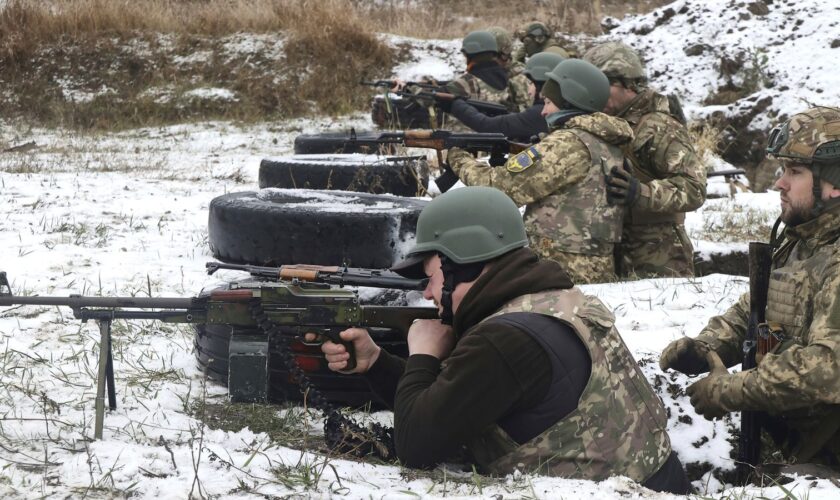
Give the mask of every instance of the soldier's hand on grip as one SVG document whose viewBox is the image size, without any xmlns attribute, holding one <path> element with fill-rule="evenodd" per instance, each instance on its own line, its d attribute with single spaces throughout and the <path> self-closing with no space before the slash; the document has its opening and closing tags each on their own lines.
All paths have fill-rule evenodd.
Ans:
<svg viewBox="0 0 840 500">
<path fill-rule="evenodd" d="M 330 370 L 345 373 L 364 373 L 368 371 L 378 358 L 380 353 L 380 347 L 374 343 L 366 329 L 360 328 L 349 328 L 339 333 L 342 343 L 337 343 L 327 340 L 321 345 L 321 349 L 324 353 Z M 352 344 L 355 358 L 355 366 L 348 366 L 351 355 L 344 343 Z M 306 341 L 314 341 L 316 336 L 310 333 L 306 333 Z"/>
<path fill-rule="evenodd" d="M 724 403 L 721 388 L 725 382 L 721 377 L 727 376 L 728 372 L 725 366 L 716 353 L 712 351 L 708 351 L 706 357 L 707 363 L 710 368 L 709 375 L 689 386 L 686 391 L 690 398 L 690 401 L 696 412 L 709 420 L 716 418 L 720 418 L 731 411 Z"/>
<path fill-rule="evenodd" d="M 707 354 L 710 350 L 706 344 L 699 342 L 692 338 L 686 337 L 669 344 L 663 351 L 660 357 L 660 368 L 664 371 L 670 368 L 688 375 L 694 375 L 706 372 L 710 369 L 707 360 Z"/>
<path fill-rule="evenodd" d="M 606 179 L 607 200 L 609 204 L 630 206 L 634 204 L 641 194 L 640 183 L 631 173 L 622 168 L 613 167 Z"/>
</svg>

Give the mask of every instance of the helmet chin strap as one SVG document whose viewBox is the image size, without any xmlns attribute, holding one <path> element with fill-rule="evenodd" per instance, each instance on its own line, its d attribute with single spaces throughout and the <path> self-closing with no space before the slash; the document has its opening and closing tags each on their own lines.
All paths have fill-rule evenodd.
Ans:
<svg viewBox="0 0 840 500">
<path fill-rule="evenodd" d="M 486 262 L 479 262 L 463 264 L 458 264 L 442 253 L 438 253 L 441 263 L 441 268 L 443 275 L 443 282 L 441 298 L 441 305 L 443 309 L 440 315 L 442 324 L 452 325 L 454 320 L 453 300 L 452 296 L 457 284 L 471 282 L 477 279 L 481 274 L 485 266 Z"/>
<path fill-rule="evenodd" d="M 814 198 L 814 204 L 811 211 L 813 217 L 817 217 L 823 212 L 824 206 L 822 199 L 821 176 L 821 165 L 816 161 L 812 163 L 810 171 L 811 169 L 813 181 L 812 191 Z"/>
<path fill-rule="evenodd" d="M 456 276 L 454 263 L 445 255 L 439 254 L 444 279 L 442 288 L 441 303 L 443 309 L 440 315 L 442 324 L 452 326 L 454 318 L 454 314 L 452 306 L 452 294 L 456 285 Z"/>
</svg>

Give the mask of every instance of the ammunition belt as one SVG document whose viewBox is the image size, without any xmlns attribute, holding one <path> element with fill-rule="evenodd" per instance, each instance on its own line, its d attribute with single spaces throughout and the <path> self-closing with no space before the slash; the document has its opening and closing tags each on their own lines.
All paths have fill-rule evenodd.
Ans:
<svg viewBox="0 0 840 500">
<path fill-rule="evenodd" d="M 249 312 L 261 331 L 270 339 L 275 338 L 280 340 L 281 347 L 278 351 L 283 362 L 298 385 L 299 389 L 310 406 L 321 411 L 324 417 L 324 438 L 327 445 L 334 452 L 362 457 L 371 455 L 386 461 L 393 461 L 396 457 L 393 436 L 393 430 L 371 421 L 366 429 L 354 422 L 326 399 L 317 387 L 312 383 L 298 364 L 288 346 L 294 337 L 282 334 L 280 326 L 273 323 L 263 311 L 261 298 L 253 298 L 249 304 Z"/>
</svg>

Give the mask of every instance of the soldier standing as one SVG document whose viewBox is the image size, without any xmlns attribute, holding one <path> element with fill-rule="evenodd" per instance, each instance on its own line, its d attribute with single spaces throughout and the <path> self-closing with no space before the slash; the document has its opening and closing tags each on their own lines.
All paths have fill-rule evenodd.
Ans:
<svg viewBox="0 0 840 500">
<path fill-rule="evenodd" d="M 601 113 L 609 96 L 609 82 L 602 72 L 586 61 L 570 59 L 562 62 L 549 73 L 541 91 L 545 101 L 542 114 L 546 119 L 550 132 L 541 142 L 510 158 L 504 167 L 492 168 L 474 158 L 467 152 L 457 148 L 451 149 L 448 154 L 449 166 L 464 184 L 490 186 L 501 189 L 518 204 L 526 206 L 525 221 L 531 248 L 543 258 L 557 260 L 570 274 L 576 283 L 593 283 L 615 281 L 613 247 L 620 240 L 623 208 L 607 203 L 605 177 L 612 167 L 621 167 L 623 158 L 620 146 L 632 140 L 632 129 L 624 120 Z"/>
<path fill-rule="evenodd" d="M 768 333 L 763 344 L 767 353 L 759 351 L 756 368 L 730 374 L 725 367 L 741 363 L 750 310 L 750 296 L 746 293 L 722 316 L 713 317 L 696 338 L 684 338 L 671 343 L 662 353 L 660 364 L 663 370 L 670 368 L 689 374 L 709 372 L 708 376 L 690 386 L 687 392 L 696 411 L 711 420 L 733 411 L 760 411 L 766 414 L 762 423 L 788 461 L 795 463 L 819 463 L 840 471 L 840 294 L 840 187 L 840 109 L 817 107 L 795 115 L 770 133 L 767 153 L 782 163 L 784 172 L 775 185 L 781 196 L 781 220 L 786 224 L 783 241 L 773 256 L 766 312 Z"/>
<path fill-rule="evenodd" d="M 617 269 L 621 277 L 694 276 L 693 247 L 684 227 L 685 213 L 699 208 L 705 201 L 706 182 L 705 169 L 697 158 L 687 130 L 678 118 L 682 114 L 668 98 L 647 87 L 647 78 L 641 60 L 633 49 L 619 42 L 610 42 L 594 47 L 584 54 L 584 59 L 599 67 L 610 79 L 610 97 L 604 112 L 625 119 L 634 129 L 634 140 L 622 147 L 631 169 L 617 168 L 608 179 L 609 198 L 612 203 L 626 207 L 624 227 L 616 258 Z"/>
<path fill-rule="evenodd" d="M 400 359 L 377 347 L 365 329 L 353 328 L 340 332 L 342 339 L 355 345 L 356 373 L 363 373 L 383 400 L 393 405 L 396 452 L 403 465 L 428 468 L 453 456 L 464 446 L 482 472 L 506 475 L 518 470 L 562 477 L 598 480 L 621 474 L 657 491 L 687 493 L 690 487 L 667 434 L 665 410 L 615 328 L 613 315 L 597 298 L 582 294 L 556 262 L 542 261 L 528 249 L 525 228 L 517 206 L 499 190 L 485 187 L 466 187 L 438 196 L 423 210 L 417 223 L 417 239 L 406 260 L 392 268 L 404 276 L 429 279 L 423 296 L 437 305 L 441 320 L 415 320 L 408 333 L 409 358 Z M 322 347 L 331 370 L 344 370 L 349 355 L 343 345 L 325 341 Z"/>
</svg>

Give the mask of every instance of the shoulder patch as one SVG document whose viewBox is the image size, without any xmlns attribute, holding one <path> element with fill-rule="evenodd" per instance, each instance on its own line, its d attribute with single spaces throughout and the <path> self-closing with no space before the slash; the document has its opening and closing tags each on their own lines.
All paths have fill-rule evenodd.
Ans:
<svg viewBox="0 0 840 500">
<path fill-rule="evenodd" d="M 524 150 L 509 160 L 506 165 L 507 170 L 512 173 L 518 173 L 523 171 L 534 165 L 542 156 L 535 146 L 532 146 L 525 150 Z"/>
</svg>

